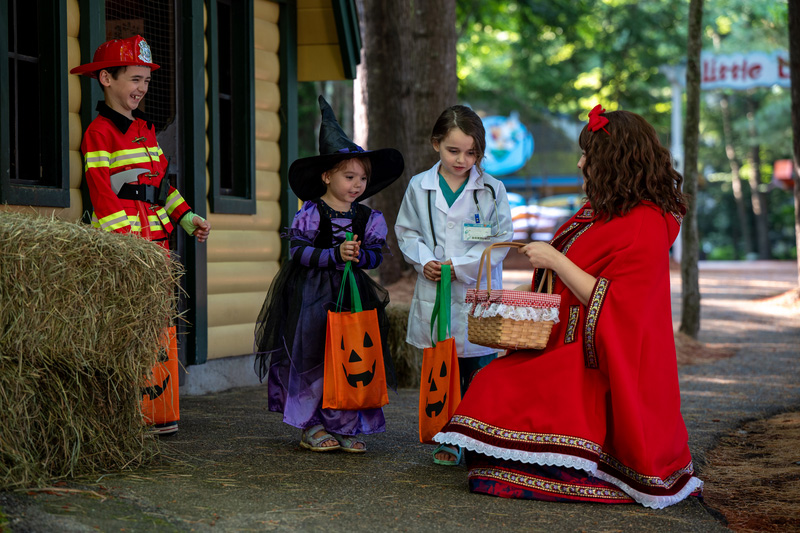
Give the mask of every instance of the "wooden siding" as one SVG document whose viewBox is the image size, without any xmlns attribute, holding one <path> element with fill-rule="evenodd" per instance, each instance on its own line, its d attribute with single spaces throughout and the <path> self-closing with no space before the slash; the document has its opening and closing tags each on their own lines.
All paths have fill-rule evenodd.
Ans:
<svg viewBox="0 0 800 533">
<path fill-rule="evenodd" d="M 80 117 L 81 95 L 79 76 L 75 75 L 68 75 L 68 89 L 69 173 L 69 189 L 70 202 L 68 208 L 61 208 L 0 204 L 0 211 L 28 213 L 34 212 L 55 217 L 72 222 L 78 221 L 82 217 L 83 207 L 80 186 L 82 175 L 83 160 L 80 151 L 80 145 L 82 137 L 82 126 Z M 80 46 L 79 42 L 80 20 L 79 0 L 67 0 L 67 32 L 68 64 L 73 66 L 80 64 Z"/>
<path fill-rule="evenodd" d="M 255 124 L 256 148 L 256 215 L 209 214 L 213 230 L 208 242 L 208 360 L 252 353 L 254 325 L 270 283 L 278 269 L 281 248 L 279 234 L 281 222 L 280 203 L 280 152 L 278 144 L 281 128 L 278 112 L 281 104 L 278 83 L 280 73 L 278 53 L 280 38 L 278 26 L 279 5 L 265 0 L 254 0 Z"/>
<path fill-rule="evenodd" d="M 297 76 L 299 81 L 341 80 L 346 79 L 331 0 L 297 0 Z"/>
</svg>

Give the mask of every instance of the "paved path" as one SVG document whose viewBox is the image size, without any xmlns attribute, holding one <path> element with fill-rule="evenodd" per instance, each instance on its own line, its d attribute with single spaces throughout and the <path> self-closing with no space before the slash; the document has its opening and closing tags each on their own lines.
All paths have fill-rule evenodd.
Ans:
<svg viewBox="0 0 800 533">
<path fill-rule="evenodd" d="M 105 500 L 87 494 L 26 496 L 0 494 L 0 503 L 16 531 L 435 531 L 464 533 L 470 531 L 726 531 L 695 498 L 658 512 L 635 505 L 560 504 L 512 500 L 473 495 L 466 490 L 466 468 L 435 467 L 430 458 L 431 447 L 417 443 L 416 390 L 404 390 L 392 395 L 385 410 L 389 432 L 368 438 L 369 453 L 361 457 L 343 453 L 315 454 L 299 449 L 297 431 L 281 423 L 279 415 L 266 411 L 265 386 L 183 399 L 181 431 L 167 440 L 172 462 L 132 474 L 106 476 L 97 483 L 70 487 L 98 491 Z M 727 265 L 701 265 L 702 325 L 701 341 L 737 350 L 735 357 L 708 364 L 682 367 L 680 372 L 684 414 L 701 479 L 705 455 L 719 437 L 733 430 L 741 421 L 800 406 L 800 317 L 762 305 L 756 301 L 796 286 L 795 263 L 750 263 Z M 674 319 L 679 319 L 679 273 L 673 276 Z M 509 271 L 508 278 L 523 277 Z"/>
</svg>

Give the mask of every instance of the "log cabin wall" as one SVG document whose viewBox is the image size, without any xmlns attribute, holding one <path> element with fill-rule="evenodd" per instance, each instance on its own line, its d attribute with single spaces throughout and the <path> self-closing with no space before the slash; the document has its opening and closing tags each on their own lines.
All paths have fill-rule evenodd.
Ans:
<svg viewBox="0 0 800 533">
<path fill-rule="evenodd" d="M 208 214 L 213 230 L 208 242 L 208 360 L 253 353 L 254 325 L 270 283 L 278 269 L 281 249 L 280 238 L 281 213 L 279 201 L 281 189 L 279 172 L 281 163 L 279 145 L 280 130 L 279 111 L 281 102 L 278 84 L 280 74 L 279 51 L 280 37 L 278 25 L 279 5 L 265 0 L 254 0 L 256 173 L 256 215 Z M 208 188 L 210 183 L 207 172 Z"/>
</svg>

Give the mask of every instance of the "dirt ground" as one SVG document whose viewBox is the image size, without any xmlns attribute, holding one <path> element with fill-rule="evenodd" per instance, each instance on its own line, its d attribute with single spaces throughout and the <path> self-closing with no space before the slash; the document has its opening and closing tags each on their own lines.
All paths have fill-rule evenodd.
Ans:
<svg viewBox="0 0 800 533">
<path fill-rule="evenodd" d="M 727 436 L 707 455 L 707 463 L 703 470 L 703 477 L 706 487 L 704 498 L 706 505 L 721 515 L 728 528 L 737 532 L 800 531 L 800 412 L 788 412 L 770 418 L 746 423 L 733 434 Z M 734 351 L 724 347 L 708 345 L 676 331 L 675 337 L 678 366 L 708 363 L 734 355 Z M 800 314 L 800 288 L 761 300 L 757 303 L 772 307 L 783 313 Z M 393 302 L 411 302 L 416 275 L 413 271 L 409 276 L 387 287 Z M 506 271 L 524 269 L 526 265 L 517 257 L 510 255 L 504 264 Z M 679 265 L 671 265 L 671 270 L 680 271 Z"/>
<path fill-rule="evenodd" d="M 800 531 L 800 412 L 786 412 L 767 419 L 748 422 L 732 434 L 721 440 L 717 447 L 709 452 L 703 474 L 706 486 L 704 497 L 706 505 L 723 515 L 730 529 L 737 532 Z M 771 306 L 785 313 L 800 314 L 800 288 L 758 302 Z"/>
<path fill-rule="evenodd" d="M 743 425 L 737 432 L 722 439 L 718 446 L 707 454 L 707 465 L 702 472 L 706 486 L 704 497 L 706 505 L 719 512 L 725 517 L 727 527 L 737 532 L 800 531 L 800 444 L 800 412 L 791 412 L 778 415 L 765 420 L 758 420 Z"/>
</svg>

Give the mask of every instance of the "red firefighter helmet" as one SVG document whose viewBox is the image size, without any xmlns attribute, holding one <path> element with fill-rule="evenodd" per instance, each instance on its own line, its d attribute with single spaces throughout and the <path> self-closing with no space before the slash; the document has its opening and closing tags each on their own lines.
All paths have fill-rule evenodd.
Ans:
<svg viewBox="0 0 800 533">
<path fill-rule="evenodd" d="M 148 67 L 152 70 L 158 69 L 159 65 L 153 63 L 149 45 L 142 36 L 137 35 L 126 39 L 115 39 L 101 44 L 97 49 L 94 55 L 93 62 L 78 66 L 70 70 L 70 74 L 80 74 L 96 78 L 98 71 L 107 68 L 121 66 L 141 66 Z"/>
</svg>

